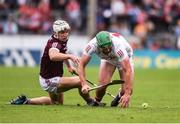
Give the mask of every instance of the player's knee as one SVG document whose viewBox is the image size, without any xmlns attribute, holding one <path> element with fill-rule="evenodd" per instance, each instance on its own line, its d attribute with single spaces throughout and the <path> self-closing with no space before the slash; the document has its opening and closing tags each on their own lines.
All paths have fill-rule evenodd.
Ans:
<svg viewBox="0 0 180 124">
<path fill-rule="evenodd" d="M 100 79 L 99 82 L 100 85 L 108 84 L 110 81 L 107 79 Z"/>
<path fill-rule="evenodd" d="M 80 82 L 80 80 L 79 76 L 74 76 L 73 80 L 75 81 L 73 82 Z"/>
<path fill-rule="evenodd" d="M 78 85 L 76 86 L 81 86 L 81 84 L 79 76 L 76 76 L 74 80 L 74 82 Z"/>
</svg>

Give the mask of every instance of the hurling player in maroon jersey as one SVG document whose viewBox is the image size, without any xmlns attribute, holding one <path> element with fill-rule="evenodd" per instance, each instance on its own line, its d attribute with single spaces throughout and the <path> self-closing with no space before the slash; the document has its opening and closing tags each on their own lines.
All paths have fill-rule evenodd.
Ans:
<svg viewBox="0 0 180 124">
<path fill-rule="evenodd" d="M 78 65 L 79 63 L 79 59 L 76 55 L 66 53 L 67 49 L 67 43 L 70 31 L 70 27 L 68 23 L 66 21 L 60 20 L 56 20 L 53 24 L 53 33 L 50 39 L 48 40 L 46 45 L 44 51 L 43 55 L 41 59 L 40 71 L 39 80 L 42 89 L 48 92 L 49 96 L 47 98 L 46 96 L 28 99 L 25 95 L 22 95 L 13 100 L 10 101 L 11 104 L 35 104 L 39 105 L 44 104 L 63 104 L 63 92 L 64 92 L 73 88 L 77 88 L 79 89 L 79 93 L 82 97 L 87 103 L 88 105 L 95 106 L 99 105 L 100 104 L 91 98 L 90 99 L 89 93 L 83 94 L 81 91 L 82 86 L 81 85 L 80 80 L 78 76 L 68 77 L 63 77 L 63 63 L 65 63 L 69 72 L 77 71 L 76 70 L 76 69 L 70 65 L 69 61 L 67 60 L 71 60 L 74 64 Z"/>
</svg>

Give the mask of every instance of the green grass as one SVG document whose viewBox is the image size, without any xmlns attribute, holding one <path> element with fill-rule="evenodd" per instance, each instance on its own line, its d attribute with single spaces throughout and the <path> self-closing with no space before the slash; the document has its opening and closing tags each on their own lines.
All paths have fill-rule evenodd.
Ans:
<svg viewBox="0 0 180 124">
<path fill-rule="evenodd" d="M 130 107 L 126 109 L 122 109 L 118 107 L 113 108 L 109 107 L 112 98 L 107 95 L 104 96 L 103 102 L 107 103 L 107 107 L 88 107 L 82 99 L 78 94 L 78 90 L 74 89 L 65 93 L 65 101 L 63 106 L 59 105 L 44 105 L 40 106 L 26 105 L 21 105 L 19 106 L 6 104 L 9 100 L 13 98 L 22 93 L 23 93 L 30 97 L 46 96 L 48 94 L 41 89 L 39 84 L 38 79 L 39 68 L 18 68 L 14 67 L 10 68 L 0 66 L 0 123 L 7 122 L 16 122 L 16 123 L 20 122 L 24 123 L 27 122 L 48 122 L 46 123 L 55 122 L 64 123 L 68 122 L 70 123 L 74 122 L 81 123 L 86 122 L 91 123 L 95 122 L 100 123 L 108 123 L 141 122 L 145 123 L 148 122 L 156 122 L 160 123 L 167 122 L 180 122 L 180 70 L 178 69 L 170 70 L 144 69 L 135 69 L 135 75 L 134 90 L 133 95 L 131 101 Z M 87 70 L 88 79 L 94 82 L 97 82 L 98 68 L 96 67 L 88 67 Z M 107 90 L 113 94 L 116 94 L 119 86 L 115 86 L 110 86 Z M 146 102 L 150 105 L 147 109 L 143 109 L 140 104 Z M 114 74 L 113 79 L 118 79 L 118 74 Z M 71 75 L 66 72 L 65 73 L 66 77 Z M 92 92 L 91 96 L 94 96 L 94 92 Z M 77 104 L 81 104 L 81 106 L 77 106 Z"/>
</svg>

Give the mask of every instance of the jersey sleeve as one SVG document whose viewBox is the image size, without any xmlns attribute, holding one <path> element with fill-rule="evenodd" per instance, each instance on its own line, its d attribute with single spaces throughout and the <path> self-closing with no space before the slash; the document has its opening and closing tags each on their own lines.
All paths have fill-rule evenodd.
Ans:
<svg viewBox="0 0 180 124">
<path fill-rule="evenodd" d="M 124 59 L 128 57 L 127 51 L 126 51 L 124 47 L 120 46 L 122 47 L 118 46 L 117 45 L 116 51 L 115 51 L 118 58 L 119 63 L 120 62 L 124 60 Z"/>
<path fill-rule="evenodd" d="M 126 50 L 126 44 L 124 43 L 128 43 L 127 42 L 125 38 L 122 38 L 124 37 L 117 33 L 111 33 L 112 38 L 115 48 L 115 53 L 117 57 L 119 62 L 123 61 L 124 59 L 128 57 L 128 54 Z"/>
<path fill-rule="evenodd" d="M 58 48 L 58 43 L 56 42 L 52 42 L 54 43 L 49 43 L 48 46 L 49 46 L 49 50 L 55 49 L 56 50 L 59 52 L 60 50 Z"/>
<path fill-rule="evenodd" d="M 88 56 L 92 56 L 92 54 L 96 51 L 96 47 L 94 41 L 96 39 L 92 39 L 85 47 L 83 51 L 83 54 Z"/>
</svg>

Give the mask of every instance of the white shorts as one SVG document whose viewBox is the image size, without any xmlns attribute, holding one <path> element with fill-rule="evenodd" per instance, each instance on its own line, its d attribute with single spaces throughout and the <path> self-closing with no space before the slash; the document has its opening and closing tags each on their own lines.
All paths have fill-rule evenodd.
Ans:
<svg viewBox="0 0 180 124">
<path fill-rule="evenodd" d="M 39 79 L 40 85 L 42 88 L 44 90 L 48 92 L 57 94 L 58 83 L 60 82 L 60 77 L 55 77 L 48 79 L 44 79 L 43 77 L 39 76 Z"/>
<path fill-rule="evenodd" d="M 121 63 L 120 65 L 117 61 L 113 61 L 102 59 L 101 60 L 102 65 L 104 62 L 107 62 L 113 65 L 119 69 L 117 70 L 122 70 Z M 130 59 L 130 64 L 133 69 L 134 66 L 134 62 L 131 56 Z"/>
</svg>

